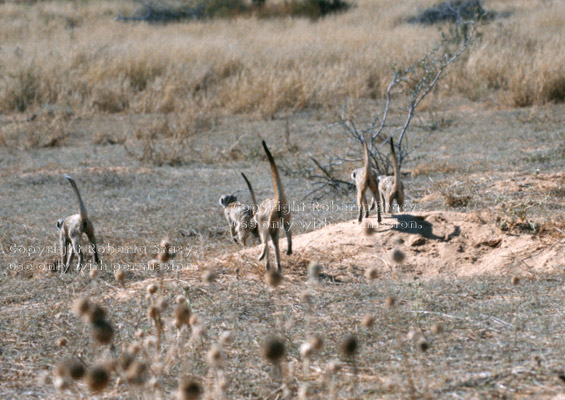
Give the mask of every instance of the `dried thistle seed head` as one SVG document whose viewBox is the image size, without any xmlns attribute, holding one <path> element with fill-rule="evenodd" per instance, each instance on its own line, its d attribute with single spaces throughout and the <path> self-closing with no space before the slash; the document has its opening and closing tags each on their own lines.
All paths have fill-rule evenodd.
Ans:
<svg viewBox="0 0 565 400">
<path fill-rule="evenodd" d="M 214 367 L 215 368 L 222 368 L 224 364 L 224 356 L 222 350 L 220 346 L 216 344 L 214 344 L 211 348 L 207 354 L 207 360 L 210 366 Z"/>
<path fill-rule="evenodd" d="M 151 295 L 155 294 L 158 290 L 158 286 L 155 284 L 149 284 L 151 285 L 147 286 L 147 292 L 150 296 Z"/>
<path fill-rule="evenodd" d="M 76 314 L 83 316 L 87 315 L 88 312 L 90 308 L 90 304 L 89 300 L 85 297 L 80 297 L 73 302 L 73 307 L 72 307 Z"/>
<path fill-rule="evenodd" d="M 183 378 L 179 384 L 177 395 L 177 400 L 199 400 L 203 393 L 203 389 L 201 385 L 196 381 L 190 378 Z"/>
<path fill-rule="evenodd" d="M 138 342 L 134 342 L 130 344 L 127 349 L 127 353 L 133 355 L 137 355 L 141 351 L 141 347 L 139 343 Z"/>
<path fill-rule="evenodd" d="M 159 391 L 163 388 L 162 387 L 159 381 L 155 377 L 151 377 L 148 381 L 147 383 L 150 388 L 154 391 Z"/>
<path fill-rule="evenodd" d="M 156 337 L 154 336 L 149 336 L 145 338 L 144 343 L 144 347 L 147 349 L 155 348 L 157 345 L 158 341 Z"/>
<path fill-rule="evenodd" d="M 375 266 L 368 268 L 365 273 L 366 279 L 369 280 L 375 280 L 378 276 L 378 271 L 377 267 L 373 267 Z"/>
<path fill-rule="evenodd" d="M 133 354 L 127 353 L 123 353 L 119 356 L 118 360 L 118 364 L 123 371 L 127 370 L 131 364 L 135 361 L 135 358 Z"/>
<path fill-rule="evenodd" d="M 67 345 L 68 343 L 68 341 L 66 337 L 61 337 L 57 340 L 57 344 L 59 347 L 63 347 Z"/>
<path fill-rule="evenodd" d="M 358 346 L 358 341 L 356 336 L 354 335 L 350 335 L 343 340 L 340 346 L 340 351 L 344 356 L 348 357 L 352 357 L 356 354 Z"/>
<path fill-rule="evenodd" d="M 268 285 L 273 289 L 278 287 L 282 281 L 283 277 L 281 273 L 273 269 L 269 269 L 265 274 L 265 279 Z"/>
<path fill-rule="evenodd" d="M 159 297 L 161 298 L 157 299 L 156 303 L 155 303 L 160 312 L 164 312 L 168 308 L 168 304 L 167 300 L 163 297 Z"/>
<path fill-rule="evenodd" d="M 395 298 L 391 296 L 388 296 L 385 300 L 385 305 L 387 308 L 391 308 L 395 306 L 396 302 Z"/>
<path fill-rule="evenodd" d="M 515 286 L 519 285 L 520 281 L 520 278 L 517 276 L 513 276 L 512 279 L 512 284 Z"/>
<path fill-rule="evenodd" d="M 147 312 L 148 317 L 153 320 L 157 320 L 160 316 L 160 311 L 158 307 L 153 305 L 152 305 L 148 307 Z"/>
<path fill-rule="evenodd" d="M 421 337 L 418 341 L 417 344 L 418 349 L 423 352 L 427 351 L 429 347 L 429 343 L 428 342 L 425 338 Z"/>
<path fill-rule="evenodd" d="M 169 250 L 171 246 L 171 242 L 170 242 L 169 238 L 163 238 L 160 243 L 160 248 L 164 250 Z"/>
<path fill-rule="evenodd" d="M 160 270 L 160 264 L 159 260 L 156 259 L 152 259 L 148 261 L 148 266 L 150 271 Z"/>
<path fill-rule="evenodd" d="M 320 280 L 320 276 L 322 269 L 321 265 L 316 261 L 311 261 L 308 267 L 308 274 L 310 281 L 314 282 L 318 282 Z"/>
<path fill-rule="evenodd" d="M 405 260 L 405 254 L 402 250 L 398 249 L 394 249 L 392 253 L 392 260 L 396 263 L 400 264 L 401 263 Z"/>
<path fill-rule="evenodd" d="M 221 333 L 219 337 L 219 343 L 224 346 L 230 344 L 232 341 L 232 335 L 230 331 L 225 331 Z"/>
<path fill-rule="evenodd" d="M 340 371 L 341 367 L 341 366 L 338 360 L 332 360 L 328 363 L 327 367 L 328 371 L 332 373 L 336 373 Z"/>
<path fill-rule="evenodd" d="M 62 359 L 64 360 L 60 360 L 56 365 L 54 371 L 56 376 L 60 377 L 64 377 L 68 375 L 68 365 L 67 360 L 69 359 Z"/>
<path fill-rule="evenodd" d="M 441 334 L 443 331 L 443 325 L 439 322 L 435 322 L 437 323 L 434 323 L 431 329 L 431 332 L 435 335 Z"/>
<path fill-rule="evenodd" d="M 187 300 L 185 296 L 183 295 L 178 295 L 175 299 L 176 304 L 180 304 L 187 303 Z"/>
<path fill-rule="evenodd" d="M 301 301 L 307 304 L 311 304 L 312 302 L 312 297 L 311 293 L 307 290 L 305 290 L 301 292 L 300 297 Z"/>
<path fill-rule="evenodd" d="M 120 270 L 115 271 L 114 275 L 115 279 L 119 284 L 123 284 L 125 282 L 126 276 L 126 272 L 120 269 Z"/>
<path fill-rule="evenodd" d="M 181 326 L 184 325 L 189 325 L 190 320 L 191 316 L 191 311 L 189 306 L 185 303 L 180 303 L 182 304 L 177 304 L 177 305 L 174 310 L 174 317 L 175 321 L 179 323 Z"/>
<path fill-rule="evenodd" d="M 209 285 L 213 284 L 216 280 L 217 278 L 217 274 L 212 270 L 206 270 L 202 276 L 202 281 L 207 284 Z"/>
<path fill-rule="evenodd" d="M 228 381 L 225 376 L 221 376 L 217 378 L 217 386 L 223 391 L 225 391 L 228 387 L 229 382 Z"/>
<path fill-rule="evenodd" d="M 365 236 L 370 236 L 376 233 L 378 231 L 377 230 L 373 223 L 366 221 L 362 224 L 362 231 Z"/>
<path fill-rule="evenodd" d="M 56 376 L 63 378 L 70 377 L 76 380 L 81 379 L 85 373 L 85 369 L 82 363 L 76 359 L 72 358 L 65 358 L 58 362 L 55 368 L 55 372 Z"/>
<path fill-rule="evenodd" d="M 314 349 L 311 343 L 309 342 L 304 342 L 306 343 L 302 343 L 299 349 L 300 354 L 302 358 L 310 358 L 314 350 Z"/>
<path fill-rule="evenodd" d="M 89 388 L 94 392 L 99 392 L 104 390 L 107 386 L 109 382 L 109 373 L 105 366 L 101 365 L 96 365 L 87 371 L 86 378 L 86 383 Z"/>
<path fill-rule="evenodd" d="M 276 337 L 272 337 L 267 339 L 263 346 L 263 357 L 268 361 L 274 364 L 280 363 L 285 353 L 285 347 L 284 340 Z"/>
<path fill-rule="evenodd" d="M 69 380 L 62 377 L 58 376 L 53 380 L 53 383 L 54 387 L 58 390 L 63 391 L 69 388 L 70 384 Z"/>
<path fill-rule="evenodd" d="M 79 380 L 83 378 L 85 374 L 86 370 L 84 366 L 79 360 L 75 359 L 70 359 L 68 365 L 68 371 L 71 378 L 75 380 Z"/>
<path fill-rule="evenodd" d="M 192 330 L 193 336 L 198 339 L 205 337 L 206 337 L 206 327 L 201 324 L 198 325 L 194 326 L 193 325 Z"/>
<path fill-rule="evenodd" d="M 363 319 L 361 325 L 367 328 L 371 328 L 374 324 L 375 320 L 375 317 L 371 315 L 365 315 Z"/>
<path fill-rule="evenodd" d="M 94 323 L 99 322 L 105 320 L 106 316 L 106 311 L 99 305 L 95 303 L 91 303 L 88 312 L 88 320 L 90 323 Z"/>
<path fill-rule="evenodd" d="M 96 279 L 98 277 L 99 273 L 98 269 L 91 269 L 89 273 L 90 278 L 92 279 Z"/>
<path fill-rule="evenodd" d="M 166 251 L 161 250 L 158 254 L 157 259 L 160 263 L 166 263 L 171 259 L 171 255 Z"/>
<path fill-rule="evenodd" d="M 147 376 L 147 367 L 145 363 L 136 360 L 131 363 L 128 367 L 126 371 L 126 379 L 130 384 L 139 385 L 143 384 L 146 380 Z"/>
<path fill-rule="evenodd" d="M 201 324 L 201 320 L 199 316 L 196 314 L 191 314 L 190 318 L 189 319 L 189 324 L 192 326 L 197 326 Z"/>
<path fill-rule="evenodd" d="M 310 337 L 308 341 L 316 351 L 317 351 L 321 350 L 323 346 L 323 342 L 322 338 L 316 335 L 311 337 Z"/>
<path fill-rule="evenodd" d="M 92 333 L 93 337 L 98 343 L 103 345 L 111 343 L 114 333 L 112 326 L 105 320 L 100 320 L 92 323 Z"/>
</svg>

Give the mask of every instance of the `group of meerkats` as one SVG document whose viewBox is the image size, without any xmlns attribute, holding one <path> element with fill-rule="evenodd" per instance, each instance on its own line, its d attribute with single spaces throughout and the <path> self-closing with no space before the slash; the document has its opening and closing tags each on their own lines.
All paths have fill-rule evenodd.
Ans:
<svg viewBox="0 0 565 400">
<path fill-rule="evenodd" d="M 287 239 L 287 255 L 292 254 L 292 240 L 290 207 L 284 192 L 278 169 L 274 159 L 265 142 L 261 141 L 269 162 L 273 181 L 274 197 L 263 200 L 258 206 L 252 186 L 246 176 L 242 173 L 251 194 L 252 205 L 243 204 L 233 195 L 220 196 L 219 203 L 224 209 L 224 214 L 229 226 L 232 239 L 245 247 L 249 234 L 260 238 L 263 248 L 257 260 L 266 259 L 266 270 L 271 268 L 268 252 L 269 237 L 274 246 L 276 269 L 281 272 L 279 248 L 279 231 L 283 230 Z M 383 204 L 386 212 L 392 213 L 392 203 L 395 199 L 400 209 L 404 203 L 404 190 L 400 177 L 398 163 L 393 142 L 391 137 L 390 141 L 394 172 L 393 176 L 379 176 L 376 170 L 372 168 L 366 143 L 364 141 L 364 166 L 353 171 L 351 175 L 357 188 L 358 222 L 362 223 L 363 215 L 368 218 L 370 210 L 377 208 L 377 221 L 381 223 L 381 208 L 379 204 Z M 83 257 L 80 241 L 84 232 L 92 246 L 95 264 L 100 264 L 93 224 L 89 218 L 75 181 L 69 176 L 65 174 L 73 189 L 79 206 L 79 213 L 56 221 L 60 234 L 60 243 L 62 251 L 62 267 L 67 271 L 75 256 L 78 255 L 78 271 L 83 267 Z M 373 197 L 369 209 L 365 195 L 366 190 L 371 190 Z"/>
</svg>

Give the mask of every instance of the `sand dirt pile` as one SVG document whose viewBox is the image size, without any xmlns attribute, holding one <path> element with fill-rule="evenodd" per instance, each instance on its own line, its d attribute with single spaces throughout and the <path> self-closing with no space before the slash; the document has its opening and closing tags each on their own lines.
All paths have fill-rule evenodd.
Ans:
<svg viewBox="0 0 565 400">
<path fill-rule="evenodd" d="M 345 280 L 356 271 L 362 272 L 370 267 L 376 267 L 382 279 L 410 275 L 425 277 L 466 276 L 476 274 L 506 274 L 529 275 L 540 273 L 565 273 L 565 241 L 563 235 L 537 235 L 527 232 L 503 232 L 497 228 L 493 217 L 485 213 L 462 213 L 441 211 L 423 213 L 414 215 L 402 214 L 392 216 L 386 215 L 377 230 L 369 236 L 356 221 L 349 221 L 328 226 L 293 238 L 293 255 L 286 257 L 286 238 L 280 239 L 283 270 L 289 275 L 304 275 L 309 262 L 317 260 L 333 278 Z M 242 272 L 261 273 L 264 264 L 255 261 L 261 249 L 256 246 L 216 260 L 226 266 L 237 265 Z M 391 255 L 394 249 L 399 249 L 406 255 L 402 264 L 393 263 Z M 376 217 L 372 216 L 366 222 L 376 224 Z"/>
</svg>

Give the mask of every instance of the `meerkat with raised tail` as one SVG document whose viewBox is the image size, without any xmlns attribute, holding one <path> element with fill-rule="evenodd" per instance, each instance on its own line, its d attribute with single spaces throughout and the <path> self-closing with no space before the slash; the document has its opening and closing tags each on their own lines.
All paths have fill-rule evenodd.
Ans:
<svg viewBox="0 0 565 400">
<path fill-rule="evenodd" d="M 279 229 L 283 229 L 286 235 L 287 241 L 287 255 L 292 254 L 291 215 L 289 205 L 285 195 L 279 173 L 273 157 L 264 141 L 262 141 L 262 145 L 267 156 L 271 169 L 275 198 L 269 198 L 262 201 L 256 214 L 255 219 L 258 225 L 259 233 L 263 248 L 258 260 L 266 259 L 266 269 L 270 270 L 270 262 L 268 252 L 268 240 L 271 239 L 275 253 L 275 261 L 277 269 L 280 273 L 281 270 L 279 248 Z"/>
<path fill-rule="evenodd" d="M 77 270 L 80 271 L 83 265 L 83 256 L 80 243 L 83 232 L 87 236 L 89 241 L 93 246 L 94 260 L 97 266 L 100 262 L 93 224 L 89 218 L 75 181 L 69 175 L 65 174 L 64 176 L 70 183 L 72 187 L 79 206 L 79 213 L 57 220 L 57 226 L 60 232 L 60 243 L 62 251 L 62 264 L 65 272 L 67 271 L 76 254 L 78 254 L 78 261 Z M 68 249 L 70 244 L 70 251 Z"/>
<path fill-rule="evenodd" d="M 383 176 L 379 178 L 379 187 L 381 198 L 385 212 L 392 214 L 392 203 L 395 199 L 400 211 L 403 207 L 404 203 L 404 190 L 402 182 L 400 180 L 400 174 L 398 162 L 396 155 L 392 137 L 390 139 L 391 152 L 393 160 L 393 176 Z"/>
<path fill-rule="evenodd" d="M 374 209 L 377 205 L 377 218 L 379 225 L 381 222 L 381 212 L 379 204 L 380 199 L 379 190 L 379 186 L 377 178 L 377 171 L 372 169 L 367 146 L 366 141 L 363 141 L 364 159 L 364 167 L 356 169 L 352 172 L 351 176 L 355 183 L 357 191 L 357 204 L 359 209 L 358 216 L 358 222 L 361 223 L 363 218 L 363 214 L 365 214 L 365 218 L 369 218 L 369 211 Z M 369 208 L 366 200 L 365 193 L 369 189 L 373 196 L 371 202 L 371 207 Z"/>
<path fill-rule="evenodd" d="M 257 207 L 256 198 L 251 184 L 243 172 L 241 174 L 249 189 L 252 202 L 252 206 L 247 205 L 237 201 L 237 197 L 233 195 L 225 195 L 220 197 L 219 202 L 224 208 L 224 214 L 230 230 L 231 236 L 235 243 L 239 243 L 245 247 L 249 233 L 257 237 L 259 236 L 256 222 L 254 221 L 254 217 Z"/>
</svg>

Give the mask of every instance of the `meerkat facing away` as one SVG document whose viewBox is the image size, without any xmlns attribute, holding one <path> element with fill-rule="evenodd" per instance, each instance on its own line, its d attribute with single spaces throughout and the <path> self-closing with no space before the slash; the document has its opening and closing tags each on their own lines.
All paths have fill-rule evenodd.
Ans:
<svg viewBox="0 0 565 400">
<path fill-rule="evenodd" d="M 287 241 L 287 255 L 292 254 L 291 214 L 289 205 L 286 198 L 278 170 L 273 157 L 264 141 L 261 142 L 268 159 L 271 169 L 275 197 L 266 199 L 261 203 L 257 212 L 255 219 L 258 225 L 259 233 L 263 248 L 258 260 L 261 260 L 266 257 L 266 269 L 270 270 L 270 262 L 268 252 L 268 241 L 270 237 L 274 247 L 276 268 L 280 272 L 281 270 L 279 248 L 279 229 L 283 229 L 286 235 Z"/>
<path fill-rule="evenodd" d="M 351 176 L 355 183 L 357 190 L 357 202 L 359 210 L 358 217 L 358 222 L 361 223 L 363 218 L 363 211 L 365 214 L 365 218 L 369 218 L 369 211 L 373 209 L 377 206 L 377 218 L 379 225 L 381 222 L 381 212 L 379 204 L 380 198 L 378 181 L 376 177 L 378 172 L 372 168 L 369 156 L 367 145 L 365 141 L 363 141 L 364 157 L 364 167 L 356 169 L 352 172 Z M 371 202 L 371 207 L 368 208 L 365 192 L 369 189 L 373 196 Z"/>
<path fill-rule="evenodd" d="M 401 211 L 404 204 L 404 190 L 402 182 L 400 180 L 400 173 L 392 137 L 390 139 L 391 152 L 393 160 L 393 176 L 388 176 L 380 177 L 379 182 L 379 187 L 381 198 L 385 212 L 392 213 L 392 203 L 395 199 Z"/>
<path fill-rule="evenodd" d="M 246 182 L 250 192 L 252 201 L 252 207 L 237 201 L 237 197 L 233 195 L 225 195 L 220 197 L 219 202 L 224 208 L 224 214 L 230 229 L 231 236 L 235 243 L 239 242 L 242 246 L 246 246 L 247 239 L 250 233 L 257 237 L 259 236 L 257 226 L 253 218 L 257 208 L 255 195 L 251 185 L 244 173 L 240 173 Z"/>
<path fill-rule="evenodd" d="M 88 217 L 86 209 L 80 195 L 79 191 L 75 182 L 68 174 L 63 175 L 70 183 L 73 189 L 79 206 L 79 213 L 57 220 L 57 226 L 60 232 L 60 244 L 62 251 L 62 264 L 65 272 L 67 271 L 75 255 L 78 254 L 78 261 L 77 270 L 80 271 L 83 264 L 83 256 L 80 243 L 83 232 L 88 238 L 93 247 L 95 264 L 100 264 L 93 224 Z M 68 250 L 70 244 L 70 250 Z"/>
</svg>

